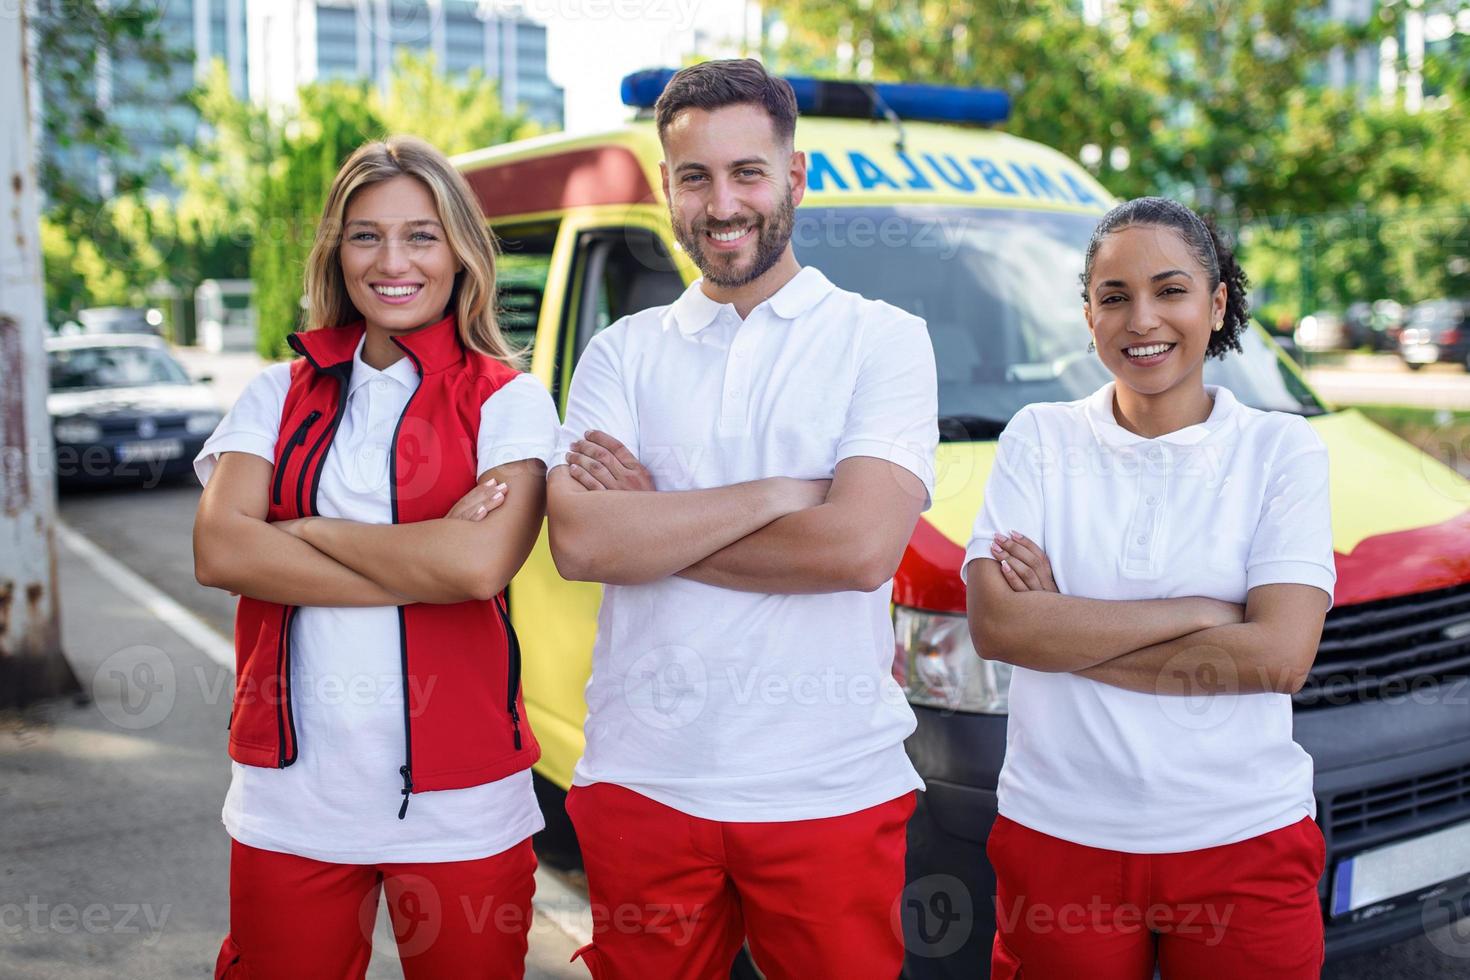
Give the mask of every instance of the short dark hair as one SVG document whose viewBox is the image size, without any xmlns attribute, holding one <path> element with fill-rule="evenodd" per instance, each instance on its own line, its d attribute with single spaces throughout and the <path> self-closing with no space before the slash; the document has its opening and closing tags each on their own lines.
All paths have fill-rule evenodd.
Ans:
<svg viewBox="0 0 1470 980">
<path fill-rule="evenodd" d="M 763 109 L 770 116 L 777 138 L 788 143 L 793 140 L 798 112 L 794 92 L 786 80 L 768 73 L 760 61 L 753 59 L 727 59 L 708 61 L 681 69 L 672 78 L 656 102 L 654 111 L 658 134 L 662 141 L 668 127 L 680 112 L 692 108 L 710 111 L 732 105 L 753 104 Z"/>
<path fill-rule="evenodd" d="M 1162 197 L 1142 197 L 1123 202 L 1107 213 L 1095 228 L 1085 254 L 1084 270 L 1081 276 L 1083 301 L 1090 302 L 1089 292 L 1094 258 L 1104 239 L 1110 234 L 1131 226 L 1151 226 L 1171 228 L 1180 236 L 1210 277 L 1210 290 L 1224 282 L 1227 292 L 1223 329 L 1211 333 L 1205 355 L 1222 358 L 1231 350 L 1241 353 L 1240 335 L 1249 328 L 1248 278 L 1239 265 L 1228 243 L 1222 238 L 1213 222 L 1200 216 L 1184 204 Z"/>
</svg>

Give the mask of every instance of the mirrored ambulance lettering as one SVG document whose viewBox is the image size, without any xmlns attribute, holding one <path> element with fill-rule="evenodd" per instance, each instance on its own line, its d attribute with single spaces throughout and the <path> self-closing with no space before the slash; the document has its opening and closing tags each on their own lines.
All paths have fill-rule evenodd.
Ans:
<svg viewBox="0 0 1470 980">
<path fill-rule="evenodd" d="M 1047 168 L 1037 164 L 1004 161 L 978 156 L 963 158 L 950 154 L 897 152 L 896 163 L 881 164 L 868 154 L 854 149 L 840 155 L 819 151 L 808 151 L 808 185 L 812 191 L 954 191 L 971 194 L 986 190 L 1009 197 L 1034 199 L 1104 210 L 1104 202 L 1097 192 L 1067 170 Z"/>
</svg>

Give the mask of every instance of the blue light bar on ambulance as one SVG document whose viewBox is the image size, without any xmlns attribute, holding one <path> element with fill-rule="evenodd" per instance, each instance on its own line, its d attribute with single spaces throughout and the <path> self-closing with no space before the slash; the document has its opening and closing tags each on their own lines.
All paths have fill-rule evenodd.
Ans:
<svg viewBox="0 0 1470 980">
<path fill-rule="evenodd" d="M 866 83 L 786 76 L 795 94 L 799 112 L 811 116 L 886 119 L 885 105 L 901 120 L 993 124 L 1005 121 L 1010 115 L 1010 96 L 1000 90 L 903 83 Z M 624 76 L 621 85 L 622 102 L 640 109 L 651 109 L 675 73 L 673 68 L 643 70 Z"/>
</svg>

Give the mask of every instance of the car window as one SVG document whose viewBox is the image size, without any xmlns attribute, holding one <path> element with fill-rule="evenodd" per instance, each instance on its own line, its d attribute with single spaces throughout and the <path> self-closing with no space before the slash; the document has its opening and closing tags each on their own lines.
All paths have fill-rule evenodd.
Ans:
<svg viewBox="0 0 1470 980">
<path fill-rule="evenodd" d="M 188 384 L 192 381 L 182 367 L 166 352 L 157 348 L 127 346 L 85 347 L 48 352 L 51 390 L 125 387 L 161 384 Z"/>
<path fill-rule="evenodd" d="M 529 354 L 534 344 L 542 304 L 546 288 L 557 227 L 554 223 L 514 228 L 496 229 L 501 253 L 496 258 L 497 309 L 500 328 L 513 347 Z"/>
</svg>

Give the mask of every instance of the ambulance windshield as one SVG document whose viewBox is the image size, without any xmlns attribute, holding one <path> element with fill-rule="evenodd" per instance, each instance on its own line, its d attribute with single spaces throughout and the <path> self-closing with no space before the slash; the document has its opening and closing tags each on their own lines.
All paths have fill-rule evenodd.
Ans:
<svg viewBox="0 0 1470 980">
<path fill-rule="evenodd" d="M 936 355 L 941 429 L 947 439 L 990 438 L 1024 405 L 1037 401 L 1073 400 L 1089 395 L 1111 378 L 1096 356 L 1088 353 L 1079 280 L 1087 241 L 1098 216 L 1069 213 L 919 205 L 913 206 L 798 209 L 792 241 L 801 264 L 815 266 L 837 285 L 892 304 L 926 319 Z M 1242 402 L 1263 409 L 1318 415 L 1323 408 L 1254 330 L 1241 339 L 1246 352 L 1206 361 L 1205 383 L 1225 385 Z"/>
</svg>

